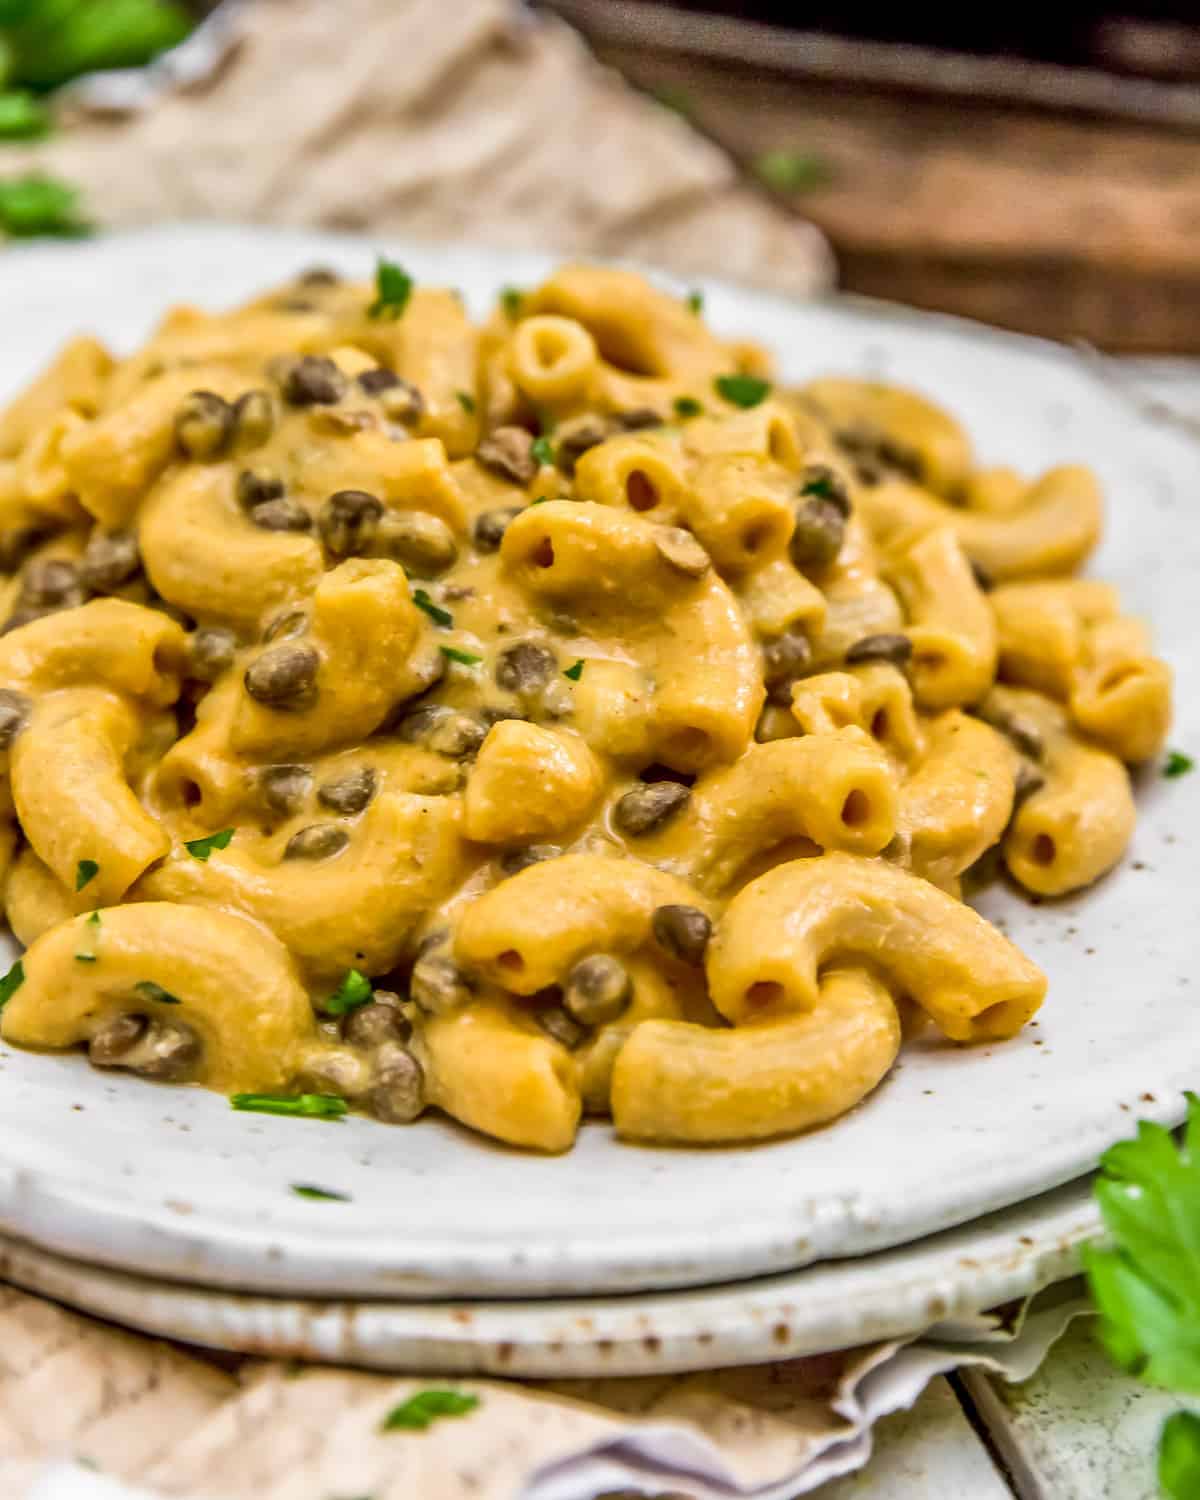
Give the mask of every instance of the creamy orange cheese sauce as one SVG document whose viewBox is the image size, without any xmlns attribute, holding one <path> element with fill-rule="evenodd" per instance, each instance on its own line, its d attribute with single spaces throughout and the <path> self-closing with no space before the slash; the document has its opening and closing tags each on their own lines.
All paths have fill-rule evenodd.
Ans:
<svg viewBox="0 0 1200 1500">
<path fill-rule="evenodd" d="M 1030 890 L 1055 895 L 1096 879 L 1120 859 L 1135 817 L 1125 762 L 1158 753 L 1170 719 L 1170 675 L 1110 589 L 1070 578 L 1099 538 L 1100 496 L 1087 470 L 1063 467 L 1033 480 L 978 466 L 954 418 L 907 389 L 841 378 L 780 387 L 763 350 L 715 337 L 696 308 L 625 272 L 569 266 L 474 327 L 453 292 L 311 273 L 225 316 L 178 308 L 128 360 L 79 338 L 0 417 L 0 554 L 10 570 L 0 600 L 0 741 L 6 915 L 28 952 L 6 985 L 2 1035 L 27 1047 L 86 1046 L 93 1063 L 269 1099 L 242 1105 L 322 1114 L 358 1106 L 397 1123 L 436 1107 L 501 1140 L 550 1151 L 569 1147 L 582 1113 L 609 1114 L 629 1139 L 699 1142 L 763 1138 L 832 1120 L 877 1085 L 899 1053 L 901 1008 L 963 1042 L 1013 1035 L 1043 1001 L 1045 977 L 961 900 L 961 877 L 993 848 Z"/>
</svg>

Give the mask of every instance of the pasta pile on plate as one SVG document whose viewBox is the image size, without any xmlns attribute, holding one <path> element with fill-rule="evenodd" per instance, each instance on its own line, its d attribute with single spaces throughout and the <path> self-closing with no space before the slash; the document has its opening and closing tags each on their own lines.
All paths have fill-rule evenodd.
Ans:
<svg viewBox="0 0 1200 1500">
<path fill-rule="evenodd" d="M 1086 468 L 1059 467 L 1034 479 L 974 466 L 967 437 L 950 416 L 907 389 L 844 378 L 777 387 L 761 350 L 711 334 L 698 297 L 678 301 L 625 271 L 567 266 L 535 291 L 508 290 L 484 327 L 473 326 L 454 292 L 420 287 L 385 261 L 372 288 L 318 269 L 223 317 L 178 307 L 134 356 L 121 360 L 79 337 L 0 417 L 0 752 L 5 908 L 26 953 L 1 986 L 4 1039 L 27 1047 L 86 1047 L 93 1064 L 227 1091 L 241 1108 L 332 1117 L 354 1107 L 400 1122 L 434 1107 L 499 1140 L 555 1152 L 572 1144 L 582 1114 L 610 1115 L 622 1137 L 659 1142 L 730 1142 L 801 1130 L 843 1114 L 880 1083 L 919 1017 L 958 1043 L 1013 1036 L 1040 1006 L 1047 985 L 1036 966 L 961 900 L 960 878 L 992 848 L 1029 891 L 1056 896 L 1095 881 L 1119 860 L 1135 821 L 1126 763 L 1155 754 L 1170 720 L 1170 675 L 1108 585 L 1072 576 L 1099 537 L 1101 500 Z"/>
</svg>

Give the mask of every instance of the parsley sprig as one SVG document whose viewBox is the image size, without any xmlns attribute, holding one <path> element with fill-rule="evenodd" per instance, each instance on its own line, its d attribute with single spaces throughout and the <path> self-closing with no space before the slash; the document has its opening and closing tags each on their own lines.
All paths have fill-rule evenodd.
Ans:
<svg viewBox="0 0 1200 1500">
<path fill-rule="evenodd" d="M 12 996 L 25 980 L 25 974 L 22 960 L 18 959 L 0 981 L 0 1011 L 8 1002 Z"/>
<path fill-rule="evenodd" d="M 207 862 L 213 851 L 225 849 L 231 841 L 236 830 L 228 828 L 204 837 L 185 842 L 184 847 L 192 857 L 202 862 Z"/>
<path fill-rule="evenodd" d="M 1111 1248 L 1085 1248 L 1085 1263 L 1100 1318 L 1100 1339 L 1116 1364 L 1148 1383 L 1191 1394 L 1200 1393 L 1200 1098 L 1188 1093 L 1188 1119 L 1180 1145 L 1162 1125 L 1141 1121 L 1136 1138 L 1119 1143 L 1103 1155 L 1095 1193 L 1112 1242 Z M 1159 1475 L 1164 1494 L 1175 1500 L 1196 1500 L 1195 1480 L 1200 1474 L 1200 1420 L 1179 1413 L 1164 1426 L 1159 1453 Z"/>
<path fill-rule="evenodd" d="M 79 191 L 71 185 L 53 177 L 35 173 L 0 180 L 0 234 L 15 238 L 52 237 L 76 238 L 88 235 L 92 228 L 81 213 Z"/>
<path fill-rule="evenodd" d="M 1178 750 L 1172 750 L 1168 754 L 1164 763 L 1162 772 L 1163 776 L 1169 779 L 1176 779 L 1192 772 L 1195 768 L 1195 760 L 1190 756 Z"/>
<path fill-rule="evenodd" d="M 88 859 L 80 859 L 77 864 L 75 887 L 76 892 L 80 892 L 99 874 L 100 866 L 96 861 Z"/>
<path fill-rule="evenodd" d="M 333 1016 L 342 1016 L 370 1002 L 374 993 L 370 980 L 356 969 L 351 968 L 342 979 L 336 990 L 321 1003 L 321 1009 L 325 1014 Z"/>
<path fill-rule="evenodd" d="M 755 376 L 746 374 L 729 374 L 716 377 L 714 384 L 717 393 L 727 402 L 742 409 L 750 409 L 762 403 L 771 392 L 770 382 Z"/>
</svg>

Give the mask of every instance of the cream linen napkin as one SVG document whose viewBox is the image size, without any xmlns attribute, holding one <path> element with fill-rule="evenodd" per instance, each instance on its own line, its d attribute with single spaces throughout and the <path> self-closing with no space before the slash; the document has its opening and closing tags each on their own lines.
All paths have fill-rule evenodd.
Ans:
<svg viewBox="0 0 1200 1500">
<path fill-rule="evenodd" d="M 863 1465 L 870 1457 L 872 1425 L 886 1414 L 912 1405 L 930 1380 L 949 1369 L 973 1364 L 1017 1381 L 1030 1375 L 1069 1322 L 1088 1307 L 1079 1286 L 1068 1284 L 1043 1293 L 1009 1319 L 988 1315 L 939 1326 L 920 1338 L 754 1368 L 695 1375 L 520 1384 L 483 1380 L 435 1381 L 479 1396 L 479 1406 L 467 1416 L 441 1420 L 425 1432 L 380 1432 L 384 1414 L 430 1381 L 275 1363 L 248 1363 L 238 1379 L 161 1343 L 127 1334 L 11 1289 L 0 1293 L 0 1494 L 18 1500 L 411 1500 L 591 1500 L 614 1491 L 709 1500 L 790 1500 Z"/>
<path fill-rule="evenodd" d="M 329 227 L 640 259 L 687 273 L 709 271 L 805 296 L 831 283 L 833 262 L 821 234 L 742 180 L 730 159 L 680 118 L 598 65 L 574 31 L 511 0 L 243 0 L 218 16 L 219 28 L 198 40 L 187 66 L 163 69 L 182 78 L 145 108 L 110 112 L 106 106 L 140 101 L 137 87 L 93 84 L 73 92 L 69 128 L 44 144 L 4 148 L 0 170 L 45 169 L 82 185 L 92 217 L 105 226 L 208 217 Z"/>
</svg>

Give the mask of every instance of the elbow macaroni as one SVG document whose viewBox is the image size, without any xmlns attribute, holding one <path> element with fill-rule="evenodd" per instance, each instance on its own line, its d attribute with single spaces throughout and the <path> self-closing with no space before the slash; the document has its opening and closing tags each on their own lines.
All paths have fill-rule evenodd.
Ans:
<svg viewBox="0 0 1200 1500">
<path fill-rule="evenodd" d="M 610 1115 L 620 1136 L 647 1143 L 752 1141 L 827 1123 L 871 1094 L 902 1048 L 899 1009 L 912 1000 L 955 1042 L 1011 1037 L 1041 1004 L 1047 982 L 1034 965 L 957 897 L 962 874 L 995 847 L 1016 879 L 1040 896 L 1078 889 L 1118 862 L 1135 820 L 1126 762 L 1155 755 L 1170 723 L 1170 673 L 1107 584 L 1070 577 L 1099 537 L 1100 497 L 1087 470 L 1061 467 L 1029 485 L 1014 470 L 976 468 L 967 435 L 949 414 L 902 387 L 836 378 L 774 391 L 763 351 L 717 337 L 692 307 L 626 272 L 570 265 L 475 328 L 454 293 L 421 287 L 395 308 L 329 273 L 312 273 L 223 317 L 181 307 L 127 360 L 77 338 L 0 417 L 0 801 L 0 871 L 8 920 L 28 949 L 0 1019 L 4 1039 L 32 1047 L 85 1047 L 94 1065 L 230 1091 L 335 1093 L 391 1122 L 437 1108 L 497 1140 L 543 1152 L 569 1149 L 583 1113 Z"/>
</svg>

